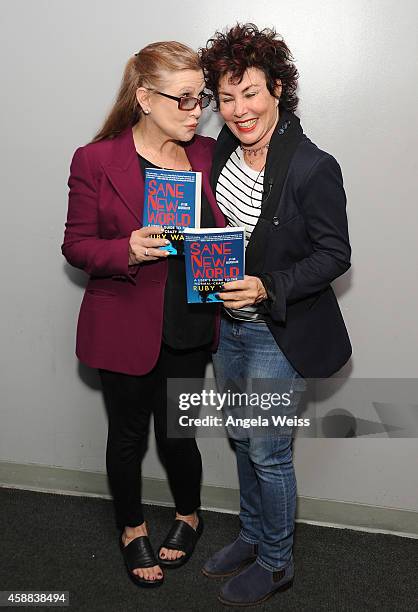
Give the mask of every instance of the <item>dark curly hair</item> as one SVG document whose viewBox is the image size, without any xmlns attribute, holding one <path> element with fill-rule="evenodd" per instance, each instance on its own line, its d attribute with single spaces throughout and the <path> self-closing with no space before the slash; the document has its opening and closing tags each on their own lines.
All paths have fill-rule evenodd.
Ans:
<svg viewBox="0 0 418 612">
<path fill-rule="evenodd" d="M 254 67 L 260 69 L 265 75 L 267 87 L 271 95 L 275 95 L 276 80 L 280 79 L 282 83 L 282 93 L 280 99 L 280 107 L 289 111 L 293 111 L 297 108 L 298 100 L 296 93 L 298 72 L 293 62 L 293 58 L 289 49 L 282 38 L 274 29 L 266 28 L 260 31 L 257 26 L 251 23 L 242 24 L 238 23 L 228 31 L 216 33 L 199 52 L 206 80 L 207 87 L 211 90 L 214 95 L 218 110 L 219 106 L 218 86 L 220 79 L 227 73 L 231 73 L 231 81 L 240 83 L 247 68 Z"/>
</svg>

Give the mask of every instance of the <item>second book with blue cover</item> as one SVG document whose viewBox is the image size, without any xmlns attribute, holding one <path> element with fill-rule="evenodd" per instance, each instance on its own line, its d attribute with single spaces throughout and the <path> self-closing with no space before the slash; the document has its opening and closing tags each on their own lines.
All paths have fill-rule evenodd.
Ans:
<svg viewBox="0 0 418 612">
<path fill-rule="evenodd" d="M 185 229 L 184 234 L 184 249 L 186 270 L 187 298 L 188 303 L 198 303 L 223 302 L 217 295 L 221 290 L 224 283 L 235 280 L 242 280 L 244 276 L 245 250 L 245 229 L 240 227 L 228 227 L 224 228 L 204 228 L 199 230 Z"/>
</svg>

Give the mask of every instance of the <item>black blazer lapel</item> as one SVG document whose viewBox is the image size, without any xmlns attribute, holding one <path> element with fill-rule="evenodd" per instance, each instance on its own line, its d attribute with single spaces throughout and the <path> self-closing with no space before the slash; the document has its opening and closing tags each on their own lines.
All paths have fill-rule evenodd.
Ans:
<svg viewBox="0 0 418 612">
<path fill-rule="evenodd" d="M 250 274 L 262 273 L 263 269 L 266 243 L 269 229 L 273 217 L 276 213 L 284 183 L 292 157 L 303 135 L 299 120 L 293 113 L 282 111 L 279 121 L 272 135 L 266 161 L 263 186 L 263 200 L 260 217 L 254 229 L 246 250 L 246 272 Z M 218 137 L 214 155 L 211 177 L 211 183 L 214 194 L 216 194 L 216 187 L 221 171 L 231 154 L 239 144 L 239 140 L 235 137 L 225 124 Z"/>
<path fill-rule="evenodd" d="M 259 219 L 253 231 L 246 250 L 246 270 L 248 274 L 256 275 L 264 271 L 264 263 L 269 231 L 273 218 L 277 215 L 281 195 L 292 157 L 303 136 L 303 132 L 298 118 L 291 113 L 283 110 L 278 124 L 273 133 L 270 143 L 266 161 L 263 186 L 263 201 Z"/>
<path fill-rule="evenodd" d="M 280 116 L 280 120 L 274 131 L 271 139 L 266 161 L 266 165 L 264 175 L 264 194 L 261 212 L 261 216 L 266 219 L 271 220 L 274 215 L 278 213 L 277 207 L 292 157 L 303 136 L 303 132 L 298 117 L 284 110 Z"/>
</svg>

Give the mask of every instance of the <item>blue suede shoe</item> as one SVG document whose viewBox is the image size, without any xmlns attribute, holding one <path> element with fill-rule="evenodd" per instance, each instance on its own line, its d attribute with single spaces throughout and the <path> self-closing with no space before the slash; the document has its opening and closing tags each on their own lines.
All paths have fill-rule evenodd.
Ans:
<svg viewBox="0 0 418 612">
<path fill-rule="evenodd" d="M 232 576 L 237 573 L 247 565 L 255 560 L 257 556 L 257 545 L 249 544 L 239 537 L 235 541 L 214 554 L 206 563 L 202 569 L 202 572 L 206 577 L 217 578 Z"/>
<path fill-rule="evenodd" d="M 237 576 L 227 581 L 221 589 L 218 599 L 225 605 L 242 607 L 256 605 L 264 602 L 277 592 L 290 587 L 293 579 L 294 571 L 293 560 L 289 564 L 282 569 L 272 572 L 263 568 L 259 563 L 255 562 Z"/>
</svg>

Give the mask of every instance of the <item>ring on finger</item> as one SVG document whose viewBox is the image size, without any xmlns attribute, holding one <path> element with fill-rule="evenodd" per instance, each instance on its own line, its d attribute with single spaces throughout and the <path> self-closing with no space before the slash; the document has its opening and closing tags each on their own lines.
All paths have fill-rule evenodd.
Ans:
<svg viewBox="0 0 418 612">
<path fill-rule="evenodd" d="M 149 256 L 148 248 L 146 248 L 144 254 L 146 257 Z"/>
</svg>

